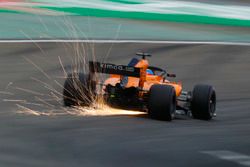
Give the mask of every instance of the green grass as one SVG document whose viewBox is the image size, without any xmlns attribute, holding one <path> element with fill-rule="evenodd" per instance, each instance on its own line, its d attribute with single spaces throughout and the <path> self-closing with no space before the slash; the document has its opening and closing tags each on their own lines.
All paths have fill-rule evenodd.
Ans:
<svg viewBox="0 0 250 167">
<path fill-rule="evenodd" d="M 47 9 L 66 12 L 72 13 L 78 15 L 85 16 L 104 17 L 119 18 L 123 18 L 141 20 L 165 21 L 172 22 L 192 23 L 199 24 L 213 24 L 217 25 L 234 26 L 239 26 L 250 27 L 250 20 L 241 20 L 237 19 L 223 18 L 204 16 L 193 15 L 177 14 L 167 14 L 151 13 L 135 12 L 113 11 L 98 9 L 83 8 L 73 7 L 68 8 L 50 7 L 46 7 Z"/>
<path fill-rule="evenodd" d="M 0 8 L 0 13 L 23 13 L 18 11 L 13 10 L 1 9 Z"/>
</svg>

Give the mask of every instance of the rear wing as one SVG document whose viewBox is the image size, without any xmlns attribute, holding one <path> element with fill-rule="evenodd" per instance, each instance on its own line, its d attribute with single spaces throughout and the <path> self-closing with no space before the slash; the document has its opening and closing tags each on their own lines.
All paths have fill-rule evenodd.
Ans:
<svg viewBox="0 0 250 167">
<path fill-rule="evenodd" d="M 125 76 L 135 77 L 139 78 L 140 77 L 140 73 L 141 69 L 136 67 L 131 66 L 119 65 L 112 64 L 108 63 L 103 63 L 90 61 L 89 64 L 89 69 L 91 73 L 98 73 L 115 74 Z"/>
</svg>

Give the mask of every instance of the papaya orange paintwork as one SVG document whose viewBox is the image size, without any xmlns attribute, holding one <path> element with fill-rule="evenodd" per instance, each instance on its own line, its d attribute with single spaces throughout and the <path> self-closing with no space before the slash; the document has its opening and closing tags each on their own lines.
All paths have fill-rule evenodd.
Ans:
<svg viewBox="0 0 250 167">
<path fill-rule="evenodd" d="M 141 69 L 140 72 L 140 78 L 132 77 L 128 77 L 128 80 L 125 86 L 126 88 L 133 87 L 140 87 L 142 90 L 149 91 L 152 85 L 156 84 L 169 85 L 174 87 L 176 94 L 177 97 L 180 96 L 180 95 L 182 91 L 182 83 L 172 82 L 168 80 L 167 80 L 161 76 L 149 74 L 147 74 L 146 70 L 148 69 L 149 65 L 148 61 L 146 59 L 142 59 L 134 66 Z M 106 85 L 110 84 L 110 85 L 114 86 L 118 83 L 120 83 L 124 76 L 118 75 L 110 74 L 108 78 L 105 80 L 104 84 Z"/>
</svg>

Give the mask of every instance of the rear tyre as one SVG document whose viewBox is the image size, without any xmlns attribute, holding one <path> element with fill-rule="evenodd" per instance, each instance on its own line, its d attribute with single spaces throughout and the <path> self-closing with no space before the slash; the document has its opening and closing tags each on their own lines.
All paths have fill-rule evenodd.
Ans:
<svg viewBox="0 0 250 167">
<path fill-rule="evenodd" d="M 174 117 L 176 109 L 176 95 L 175 90 L 172 86 L 164 85 L 153 85 L 150 89 L 149 93 L 148 108 L 148 113 L 151 118 L 155 119 L 171 121 Z"/>
<path fill-rule="evenodd" d="M 209 85 L 196 85 L 193 90 L 192 97 L 191 106 L 191 110 L 193 117 L 193 118 L 198 119 L 204 120 L 208 120 L 212 119 L 216 109 L 216 95 L 215 91 L 213 87 Z"/>
<path fill-rule="evenodd" d="M 89 75 L 83 74 L 84 73 L 77 74 L 79 73 L 72 73 L 74 74 L 69 74 L 64 84 L 63 97 L 64 105 L 67 106 L 87 106 L 91 105 L 94 100 L 96 96 L 96 91 L 95 93 L 96 86 L 95 82 L 90 80 Z"/>
</svg>

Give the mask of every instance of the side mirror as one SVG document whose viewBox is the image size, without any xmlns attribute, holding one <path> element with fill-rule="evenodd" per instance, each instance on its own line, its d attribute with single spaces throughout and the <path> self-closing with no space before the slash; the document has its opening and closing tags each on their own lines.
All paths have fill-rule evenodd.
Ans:
<svg viewBox="0 0 250 167">
<path fill-rule="evenodd" d="M 167 73 L 167 77 L 170 77 L 175 78 L 176 76 L 176 74 L 171 74 Z"/>
</svg>

